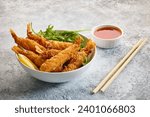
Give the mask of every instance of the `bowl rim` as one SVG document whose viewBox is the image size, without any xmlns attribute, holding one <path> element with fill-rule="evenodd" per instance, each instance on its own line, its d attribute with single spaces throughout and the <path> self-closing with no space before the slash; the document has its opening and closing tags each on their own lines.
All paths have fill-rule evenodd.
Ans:
<svg viewBox="0 0 150 117">
<path fill-rule="evenodd" d="M 20 63 L 25 67 L 31 70 L 32 71 L 44 74 L 56 74 L 54 75 L 66 74 L 78 71 L 78 70 L 82 69 L 88 65 L 93 61 L 95 57 L 97 52 L 96 47 L 94 49 L 94 53 L 92 59 L 85 65 L 81 67 L 74 70 L 69 71 L 65 72 L 46 72 L 34 69 L 32 69 L 28 66 L 22 63 L 19 59 L 17 55 L 18 54 L 15 54 L 17 59 L 19 62 Z"/>
<path fill-rule="evenodd" d="M 103 24 L 105 25 L 98 25 L 93 27 L 91 32 L 93 37 L 98 40 L 109 41 L 113 41 L 118 40 L 124 35 L 124 31 L 121 29 L 123 28 L 121 28 L 118 26 L 117 26 L 110 24 L 105 24 L 107 25 Z M 94 33 L 98 28 L 104 28 L 105 27 L 110 27 L 119 29 L 121 31 L 121 35 L 115 38 L 107 39 L 101 38 L 96 36 Z"/>
</svg>

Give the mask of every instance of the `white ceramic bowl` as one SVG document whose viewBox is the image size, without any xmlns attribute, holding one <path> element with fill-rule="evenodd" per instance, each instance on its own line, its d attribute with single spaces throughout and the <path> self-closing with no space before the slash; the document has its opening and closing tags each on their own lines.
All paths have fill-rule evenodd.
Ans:
<svg viewBox="0 0 150 117">
<path fill-rule="evenodd" d="M 25 65 L 20 62 L 17 56 L 16 54 L 16 56 L 20 64 L 25 71 L 35 78 L 36 78 L 42 81 L 54 83 L 60 83 L 67 82 L 74 79 L 75 78 L 79 78 L 81 74 L 87 71 L 87 70 L 93 62 L 96 54 L 96 47 L 93 54 L 93 56 L 90 62 L 83 66 L 75 70 L 70 71 L 66 72 L 43 72 L 38 70 L 34 70 Z"/>
<path fill-rule="evenodd" d="M 98 47 L 105 48 L 112 48 L 118 45 L 119 45 L 121 38 L 123 34 L 123 33 L 122 29 L 116 26 L 110 25 L 102 25 L 100 26 L 96 26 L 93 28 L 92 29 L 92 33 L 93 39 Z M 116 28 L 121 32 L 121 35 L 116 38 L 108 39 L 98 38 L 100 37 L 95 36 L 94 32 L 98 29 L 103 28 L 105 27 L 109 27 Z"/>
</svg>

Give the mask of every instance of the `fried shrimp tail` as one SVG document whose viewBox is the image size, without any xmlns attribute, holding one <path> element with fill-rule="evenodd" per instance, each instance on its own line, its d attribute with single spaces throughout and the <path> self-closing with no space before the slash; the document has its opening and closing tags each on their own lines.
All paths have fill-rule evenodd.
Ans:
<svg viewBox="0 0 150 117">
<path fill-rule="evenodd" d="M 13 30 L 11 29 L 10 28 L 10 32 L 15 41 L 15 43 L 16 43 L 20 46 L 27 50 L 32 50 L 30 51 L 36 52 L 36 46 L 38 46 L 41 50 L 45 51 L 47 49 L 36 42 L 32 40 L 22 38 L 17 36 Z"/>
<path fill-rule="evenodd" d="M 64 67 L 63 72 L 74 70 L 80 67 L 82 67 L 80 66 L 84 63 L 86 56 L 87 58 L 87 54 L 83 51 L 79 52 L 77 52 L 79 53 L 73 56 L 73 57 L 68 65 Z"/>
<path fill-rule="evenodd" d="M 27 33 L 28 39 L 30 39 L 35 41 L 39 44 L 45 47 L 47 46 L 47 41 L 46 43 L 47 40 L 45 38 L 38 35 L 32 33 L 31 27 L 31 23 L 28 23 L 27 26 Z"/>
<path fill-rule="evenodd" d="M 86 46 L 80 51 L 85 51 L 85 52 L 87 55 L 92 52 L 90 51 L 95 48 L 96 45 L 90 38 L 87 42 Z"/>
<path fill-rule="evenodd" d="M 84 39 L 80 36 L 79 36 L 75 39 L 74 44 L 81 45 L 81 44 L 83 40 Z"/>
<path fill-rule="evenodd" d="M 79 46 L 75 44 L 71 45 L 73 46 L 70 46 L 67 48 L 63 50 L 56 55 L 54 56 L 50 59 L 48 59 L 41 65 L 40 70 L 43 71 L 49 72 L 53 71 L 60 66 L 64 66 L 63 65 L 66 61 L 70 60 L 71 56 L 76 53 L 79 49 Z"/>
<path fill-rule="evenodd" d="M 40 67 L 45 61 L 45 59 L 44 59 L 40 56 L 31 51 L 26 50 L 22 49 L 21 48 L 17 46 L 13 46 L 12 50 L 17 54 L 21 54 L 25 56 L 29 59 L 38 67 Z"/>
</svg>

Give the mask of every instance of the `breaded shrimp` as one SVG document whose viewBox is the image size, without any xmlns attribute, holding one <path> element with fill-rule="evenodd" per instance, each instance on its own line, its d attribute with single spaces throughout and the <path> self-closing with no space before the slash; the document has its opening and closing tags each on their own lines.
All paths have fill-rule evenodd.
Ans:
<svg viewBox="0 0 150 117">
<path fill-rule="evenodd" d="M 45 51 L 42 52 L 42 50 L 40 50 L 37 46 L 37 50 L 36 50 L 43 58 L 48 59 L 57 54 L 61 51 L 63 50 L 52 49 L 49 49 Z M 80 36 L 78 37 L 77 37 L 74 43 L 75 44 L 79 45 L 80 47 L 82 40 L 83 42 L 83 38 Z"/>
<path fill-rule="evenodd" d="M 55 41 L 51 40 L 47 41 L 47 48 L 51 49 L 55 49 L 62 50 L 74 44 L 80 45 L 83 40 L 84 39 L 80 36 L 79 36 L 75 39 L 74 43 L 66 42 Z"/>
<path fill-rule="evenodd" d="M 34 40 L 35 41 L 41 45 L 45 47 L 46 47 L 47 43 L 47 40 L 45 38 L 38 35 L 32 33 L 31 28 L 31 23 L 28 23 L 27 26 L 27 33 L 28 39 Z"/>
<path fill-rule="evenodd" d="M 87 42 L 86 46 L 80 51 L 86 51 L 84 52 L 88 55 L 91 51 L 91 50 L 95 48 L 96 45 L 90 38 Z"/>
<path fill-rule="evenodd" d="M 83 40 L 84 39 L 80 36 L 77 36 L 77 37 L 74 42 L 74 44 L 76 44 L 80 46 Z"/>
<path fill-rule="evenodd" d="M 70 46 L 67 48 L 63 50 L 56 55 L 54 56 L 50 59 L 48 59 L 41 65 L 40 70 L 43 71 L 49 72 L 53 71 L 60 66 L 63 66 L 64 63 L 70 59 L 72 55 L 76 53 L 79 49 L 79 46 L 76 44 L 72 44 L 74 45 Z"/>
<path fill-rule="evenodd" d="M 47 48 L 50 49 L 56 49 L 61 50 L 65 49 L 70 46 L 74 44 L 73 43 L 67 42 L 63 42 L 50 40 L 48 41 L 47 42 Z"/>
<path fill-rule="evenodd" d="M 47 50 L 39 54 L 43 57 L 41 58 L 48 59 L 49 59 L 54 56 L 60 52 L 61 52 L 61 50 L 51 49 L 49 50 Z"/>
<path fill-rule="evenodd" d="M 11 29 L 10 28 L 10 32 L 16 43 L 20 46 L 27 50 L 32 50 L 30 51 L 36 52 L 36 46 L 37 46 L 43 51 L 44 51 L 47 49 L 36 42 L 32 40 L 22 38 L 17 36 L 13 30 Z"/>
<path fill-rule="evenodd" d="M 75 39 L 74 43 L 67 42 L 63 42 L 50 40 L 47 42 L 47 48 L 51 49 L 55 49 L 62 50 L 74 44 L 80 45 L 83 40 L 84 39 L 80 36 L 79 36 Z"/>
<path fill-rule="evenodd" d="M 83 51 L 82 51 L 80 52 L 79 52 L 75 55 L 74 56 L 71 60 L 68 65 L 64 67 L 63 72 L 74 70 L 80 67 L 82 67 L 80 66 L 84 63 L 86 56 L 87 58 L 87 54 Z"/>
<path fill-rule="evenodd" d="M 63 71 L 69 71 L 79 68 L 84 62 L 86 57 L 91 53 L 92 49 L 96 48 L 95 47 L 95 43 L 93 41 L 89 39 L 85 47 L 86 48 L 80 49 L 82 50 L 75 55 L 73 57 L 67 66 L 64 67 Z"/>
<path fill-rule="evenodd" d="M 44 63 L 46 59 L 44 59 L 40 56 L 39 55 L 34 53 L 34 52 L 27 50 L 21 49 L 21 48 L 17 46 L 13 46 L 12 50 L 17 54 L 23 54 L 24 55 L 32 61 L 38 68 Z"/>
<path fill-rule="evenodd" d="M 54 71 L 51 72 L 62 72 L 63 68 L 63 66 L 61 66 L 57 67 Z"/>
</svg>

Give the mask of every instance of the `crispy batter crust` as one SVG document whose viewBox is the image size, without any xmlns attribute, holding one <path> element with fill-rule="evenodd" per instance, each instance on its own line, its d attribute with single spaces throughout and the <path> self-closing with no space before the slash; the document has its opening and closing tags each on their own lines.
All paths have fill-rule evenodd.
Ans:
<svg viewBox="0 0 150 117">
<path fill-rule="evenodd" d="M 41 65 L 40 69 L 41 71 L 45 71 L 49 72 L 54 71 L 57 67 L 62 66 L 65 62 L 69 60 L 73 54 L 79 50 L 79 46 L 75 44 L 69 47 L 64 50 L 63 50 L 56 55 L 51 58 L 52 59 L 48 59 Z"/>
<path fill-rule="evenodd" d="M 11 29 L 10 28 L 10 32 L 16 43 L 20 46 L 27 50 L 32 50 L 30 51 L 36 52 L 36 46 L 37 46 L 43 51 L 47 50 L 46 49 L 46 48 L 42 46 L 33 40 L 25 39 L 17 36 L 13 30 Z"/>
<path fill-rule="evenodd" d="M 70 46 L 74 44 L 73 43 L 67 42 L 62 42 L 50 40 L 48 41 L 47 42 L 47 48 L 50 49 L 56 49 L 61 50 L 65 49 Z"/>
<path fill-rule="evenodd" d="M 31 28 L 31 23 L 28 23 L 27 26 L 27 33 L 28 39 L 34 40 L 35 41 L 41 45 L 45 47 L 47 46 L 47 40 L 45 38 L 32 33 Z"/>
<path fill-rule="evenodd" d="M 38 68 L 44 63 L 46 59 L 44 59 L 40 56 L 37 54 L 33 52 L 28 50 L 24 50 L 17 46 L 13 46 L 12 50 L 16 53 L 19 54 L 17 53 L 22 54 L 24 55 L 32 61 Z"/>
<path fill-rule="evenodd" d="M 41 57 L 45 59 L 49 59 L 54 56 L 60 52 L 61 52 L 61 50 L 51 49 L 49 50 L 47 50 L 43 52 L 39 55 L 43 56 Z"/>
<path fill-rule="evenodd" d="M 75 55 L 73 57 L 68 65 L 64 67 L 63 72 L 64 70 L 64 72 L 73 70 L 79 68 L 82 64 L 83 62 L 84 64 L 84 61 L 88 54 L 92 52 L 90 51 L 95 47 L 95 43 L 91 40 L 88 40 L 87 44 L 86 44 L 85 48 L 84 48 L 79 52 Z"/>
<path fill-rule="evenodd" d="M 80 67 L 84 61 L 87 55 L 84 51 L 80 51 L 82 52 L 78 52 L 78 54 L 74 55 L 70 62 L 67 66 L 65 66 L 63 70 L 64 72 L 69 71 L 76 69 Z"/>
<path fill-rule="evenodd" d="M 87 42 L 86 46 L 80 51 L 84 51 L 87 55 L 90 53 L 92 52 L 90 51 L 94 48 L 95 48 L 96 45 L 90 38 Z"/>
</svg>

